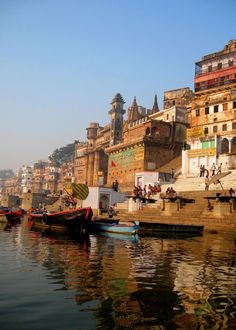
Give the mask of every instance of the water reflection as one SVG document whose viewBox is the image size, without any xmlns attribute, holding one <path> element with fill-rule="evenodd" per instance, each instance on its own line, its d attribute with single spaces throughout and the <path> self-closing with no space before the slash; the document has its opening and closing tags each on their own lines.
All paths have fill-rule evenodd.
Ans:
<svg viewBox="0 0 236 330">
<path fill-rule="evenodd" d="M 180 237 L 128 237 L 120 235 L 94 235 L 79 237 L 57 236 L 43 232 L 31 231 L 26 222 L 19 227 L 16 227 L 11 236 L 14 245 L 30 262 L 31 266 L 36 264 L 42 266 L 44 270 L 42 274 L 55 292 L 71 292 L 76 303 L 79 308 L 73 314 L 74 322 L 78 322 L 79 329 L 159 329 L 173 329 L 216 328 L 225 329 L 234 328 L 236 324 L 236 313 L 235 309 L 236 291 L 235 283 L 236 271 L 235 235 L 204 234 L 203 236 L 186 238 Z M 54 304 L 58 304 L 58 296 L 55 296 Z M 69 301 L 64 300 L 65 308 Z M 35 286 L 39 285 L 36 278 Z"/>
</svg>

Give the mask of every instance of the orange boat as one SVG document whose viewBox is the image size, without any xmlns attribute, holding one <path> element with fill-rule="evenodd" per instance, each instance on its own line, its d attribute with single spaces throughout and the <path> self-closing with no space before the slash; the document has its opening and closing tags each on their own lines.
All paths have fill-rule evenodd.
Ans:
<svg viewBox="0 0 236 330">
<path fill-rule="evenodd" d="M 1 208 L 0 211 L 0 216 L 5 216 L 8 221 L 17 221 L 21 219 L 23 215 L 24 211 L 21 209 L 13 210 L 9 208 Z"/>
<path fill-rule="evenodd" d="M 31 221 L 33 225 L 40 227 L 45 228 L 52 230 L 70 230 L 78 232 L 78 231 L 83 232 L 81 231 L 87 230 L 89 224 L 92 218 L 93 214 L 91 207 L 84 208 L 80 208 L 72 209 L 56 212 L 48 212 L 44 210 L 30 210 L 28 215 L 29 221 Z"/>
</svg>

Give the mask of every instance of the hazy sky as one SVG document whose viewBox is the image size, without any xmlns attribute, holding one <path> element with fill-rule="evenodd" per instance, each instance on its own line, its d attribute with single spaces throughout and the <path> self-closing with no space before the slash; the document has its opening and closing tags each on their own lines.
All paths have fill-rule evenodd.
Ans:
<svg viewBox="0 0 236 330">
<path fill-rule="evenodd" d="M 163 91 L 184 87 L 193 88 L 194 65 L 202 56 L 222 49 L 229 40 L 236 38 L 236 0 L 74 0 L 0 0 L 0 162 L 0 169 L 12 168 L 15 172 L 24 164 L 30 165 L 39 159 L 46 159 L 54 150 L 78 139 L 84 141 L 86 136 L 86 128 L 90 122 L 98 122 L 103 125 L 109 122 L 110 102 L 116 93 L 120 92 L 126 101 L 125 109 L 131 104 L 135 95 L 139 104 L 149 108 L 153 105 L 154 94 L 158 95 L 159 106 L 162 107 Z"/>
</svg>

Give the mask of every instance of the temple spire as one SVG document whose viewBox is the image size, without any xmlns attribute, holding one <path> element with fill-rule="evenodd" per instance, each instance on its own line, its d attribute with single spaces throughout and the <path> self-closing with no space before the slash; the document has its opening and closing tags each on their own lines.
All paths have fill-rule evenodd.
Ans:
<svg viewBox="0 0 236 330">
<path fill-rule="evenodd" d="M 136 99 L 136 98 L 135 96 L 132 104 L 129 108 L 128 111 L 128 121 L 129 123 L 137 120 L 141 118 L 142 118 L 142 117 L 139 111 L 138 106 Z"/>
<path fill-rule="evenodd" d="M 157 99 L 157 95 L 155 94 L 153 107 L 152 108 L 152 113 L 160 112 L 159 111 L 158 103 Z"/>
</svg>

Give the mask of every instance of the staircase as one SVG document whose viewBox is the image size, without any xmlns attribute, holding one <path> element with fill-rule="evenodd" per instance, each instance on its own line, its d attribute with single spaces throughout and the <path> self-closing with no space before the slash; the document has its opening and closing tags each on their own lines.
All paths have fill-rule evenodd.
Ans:
<svg viewBox="0 0 236 330">
<path fill-rule="evenodd" d="M 236 230 L 236 211 L 230 213 L 223 217 L 218 217 L 214 216 L 213 211 L 209 211 L 207 207 L 208 201 L 203 197 L 207 197 L 215 195 L 218 191 L 222 193 L 222 190 L 208 191 L 194 191 L 189 191 L 179 192 L 180 196 L 195 200 L 195 203 L 187 203 L 180 208 L 180 210 L 170 216 L 166 216 L 162 208 L 162 200 L 158 200 L 156 203 L 150 204 L 144 204 L 143 209 L 138 211 L 132 212 L 128 212 L 128 202 L 123 203 L 121 208 L 117 203 L 118 217 L 123 221 L 131 221 L 138 220 L 144 222 L 153 222 L 164 223 L 179 224 L 204 225 L 205 230 Z"/>
<path fill-rule="evenodd" d="M 181 192 L 190 191 L 201 191 L 205 190 L 205 177 L 201 177 L 192 175 L 182 175 L 182 174 L 178 176 L 178 177 L 173 183 L 169 184 L 163 184 L 162 187 L 162 192 L 165 192 L 168 187 L 172 186 L 177 193 Z M 231 187 L 236 191 L 236 170 L 231 170 L 231 173 L 220 180 L 224 190 L 228 191 Z M 222 193 L 222 189 L 220 184 L 211 184 L 209 188 L 210 191 L 213 191 L 220 190 Z"/>
</svg>

